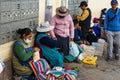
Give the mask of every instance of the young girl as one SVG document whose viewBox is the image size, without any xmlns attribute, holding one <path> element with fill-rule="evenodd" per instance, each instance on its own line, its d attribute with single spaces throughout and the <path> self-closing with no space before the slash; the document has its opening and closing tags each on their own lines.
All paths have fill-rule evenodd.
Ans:
<svg viewBox="0 0 120 80">
<path fill-rule="evenodd" d="M 95 17 L 93 20 L 94 25 L 93 26 L 93 30 L 95 34 L 97 37 L 98 38 L 102 37 L 101 36 L 101 28 L 99 23 L 99 19 Z"/>
</svg>

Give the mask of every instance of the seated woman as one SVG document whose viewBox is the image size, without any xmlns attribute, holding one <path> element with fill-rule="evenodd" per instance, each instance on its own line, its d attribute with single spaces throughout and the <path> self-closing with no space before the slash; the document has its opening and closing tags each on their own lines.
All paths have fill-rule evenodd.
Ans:
<svg viewBox="0 0 120 80">
<path fill-rule="evenodd" d="M 90 44 L 91 46 L 92 44 L 92 42 L 97 42 L 98 39 L 94 32 L 92 27 L 90 27 L 88 31 L 88 33 L 86 37 L 86 39 Z"/>
<path fill-rule="evenodd" d="M 57 48 L 58 44 L 57 45 L 57 40 L 50 39 L 52 38 L 49 36 L 51 31 L 54 27 L 49 24 L 49 22 L 44 22 L 46 23 L 42 23 L 38 28 L 37 26 L 37 32 L 38 32 L 35 39 L 35 42 L 38 46 L 39 44 L 39 47 L 42 51 L 42 56 L 49 62 L 52 67 L 57 66 L 63 67 L 63 58 L 62 54 L 58 52 Z"/>
<path fill-rule="evenodd" d="M 13 57 L 12 58 L 13 68 L 16 74 L 21 75 L 21 76 L 24 75 L 31 75 L 32 73 L 32 71 L 29 64 L 30 61 L 34 59 L 32 58 L 35 52 L 39 51 L 39 48 L 33 48 L 30 43 L 31 42 L 32 32 L 29 28 L 23 28 L 25 29 L 21 29 L 17 30 L 17 33 L 20 34 L 20 38 L 17 40 L 15 42 L 13 46 Z"/>
</svg>

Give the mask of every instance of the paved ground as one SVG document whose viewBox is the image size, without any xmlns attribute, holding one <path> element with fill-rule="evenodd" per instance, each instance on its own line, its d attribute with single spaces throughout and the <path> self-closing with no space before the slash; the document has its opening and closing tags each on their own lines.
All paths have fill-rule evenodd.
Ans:
<svg viewBox="0 0 120 80">
<path fill-rule="evenodd" d="M 79 75 L 77 80 L 120 80 L 120 61 L 115 61 L 115 60 L 110 62 L 106 62 L 105 59 L 105 57 L 98 57 L 97 64 L 99 65 L 97 66 L 86 65 L 82 63 L 83 64 L 73 63 L 65 63 L 65 66 L 68 67 L 79 67 L 80 70 Z"/>
</svg>

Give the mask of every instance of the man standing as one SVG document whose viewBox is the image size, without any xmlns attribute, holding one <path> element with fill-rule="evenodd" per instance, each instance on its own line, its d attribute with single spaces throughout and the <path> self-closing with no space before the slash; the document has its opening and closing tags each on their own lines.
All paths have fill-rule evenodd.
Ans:
<svg viewBox="0 0 120 80">
<path fill-rule="evenodd" d="M 79 24 L 81 27 L 81 29 L 83 33 L 83 38 L 86 39 L 86 36 L 90 27 L 91 17 L 91 10 L 87 7 L 88 5 L 86 1 L 83 1 L 81 2 L 79 7 L 81 8 L 83 12 L 82 12 L 81 16 L 77 16 L 78 21 L 79 19 Z"/>
<path fill-rule="evenodd" d="M 108 55 L 106 60 L 109 61 L 111 61 L 113 58 L 113 52 L 115 55 L 115 59 L 118 60 L 119 60 L 119 54 L 118 56 L 120 45 L 120 9 L 118 7 L 118 1 L 116 0 L 111 0 L 111 7 L 107 12 L 104 24 L 104 28 L 105 34 L 107 37 L 108 46 L 107 51 L 108 51 Z M 113 50 L 114 47 L 114 52 Z"/>
</svg>

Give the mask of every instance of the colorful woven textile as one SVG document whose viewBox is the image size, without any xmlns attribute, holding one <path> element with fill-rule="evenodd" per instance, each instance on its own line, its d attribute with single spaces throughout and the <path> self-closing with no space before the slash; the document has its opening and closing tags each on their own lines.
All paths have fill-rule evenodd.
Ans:
<svg viewBox="0 0 120 80">
<path fill-rule="evenodd" d="M 54 70 L 55 69 L 51 70 L 50 69 L 50 68 L 47 62 L 45 61 L 47 60 L 41 59 L 39 61 L 35 62 L 31 61 L 30 64 L 31 67 L 34 72 L 37 79 L 38 80 L 76 80 L 73 78 L 76 78 L 78 74 L 75 70 L 64 70 L 64 69 L 60 71 Z"/>
</svg>

